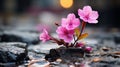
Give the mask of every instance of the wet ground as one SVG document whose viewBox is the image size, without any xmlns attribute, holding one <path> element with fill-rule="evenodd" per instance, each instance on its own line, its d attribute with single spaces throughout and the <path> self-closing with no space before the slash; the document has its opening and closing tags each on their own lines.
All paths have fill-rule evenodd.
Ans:
<svg viewBox="0 0 120 67">
<path fill-rule="evenodd" d="M 120 32 L 113 32 L 115 33 L 107 32 L 95 32 L 94 34 L 90 34 L 89 37 L 83 40 L 84 41 L 86 42 L 86 45 L 93 47 L 93 51 L 90 53 L 84 53 L 84 55 L 85 56 L 81 57 L 81 52 L 76 54 L 74 54 L 74 52 L 64 53 L 65 51 L 64 49 L 63 51 L 64 55 L 60 54 L 63 52 L 61 51 L 56 53 L 57 48 L 61 47 L 56 44 L 50 42 L 44 43 L 40 42 L 38 37 L 39 35 L 39 33 L 35 31 L 19 31 L 13 30 L 15 31 L 7 30 L 1 30 L 0 33 L 0 67 L 36 67 L 120 67 Z M 46 55 L 50 54 L 53 53 L 53 54 L 49 59 L 48 57 L 46 61 L 45 59 Z M 53 51 L 49 51 L 52 49 L 54 49 Z M 57 36 L 55 35 L 53 34 L 53 36 Z M 52 61 L 48 61 L 51 60 L 52 58 Z M 58 55 L 59 54 L 61 55 Z"/>
</svg>

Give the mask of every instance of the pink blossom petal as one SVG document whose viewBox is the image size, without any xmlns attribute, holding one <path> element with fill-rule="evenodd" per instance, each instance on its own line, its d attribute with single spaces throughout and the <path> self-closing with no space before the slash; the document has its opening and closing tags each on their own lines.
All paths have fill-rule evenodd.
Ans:
<svg viewBox="0 0 120 67">
<path fill-rule="evenodd" d="M 44 28 L 43 33 L 49 34 L 48 33 L 46 29 L 45 30 Z"/>
<path fill-rule="evenodd" d="M 71 36 L 72 35 L 74 34 L 74 30 L 68 30 L 68 32 Z"/>
<path fill-rule="evenodd" d="M 73 38 L 74 30 L 67 30 L 65 27 L 59 26 L 56 31 L 60 39 L 62 39 L 66 42 L 70 42 Z"/>
<path fill-rule="evenodd" d="M 76 44 L 76 47 L 84 47 L 84 43 L 83 43 L 79 42 L 81 43 Z"/>
<path fill-rule="evenodd" d="M 69 13 L 71 14 L 68 14 L 67 18 L 75 19 L 75 15 L 73 13 Z"/>
<path fill-rule="evenodd" d="M 63 34 L 64 27 L 60 26 L 59 26 L 56 31 L 58 34 Z"/>
<path fill-rule="evenodd" d="M 83 17 L 84 16 L 85 16 L 83 12 L 83 10 L 79 9 L 78 10 L 78 15 Z"/>
<path fill-rule="evenodd" d="M 92 11 L 92 10 L 91 6 L 84 6 L 83 9 L 85 11 L 90 11 L 88 12 Z"/>
<path fill-rule="evenodd" d="M 89 23 L 93 23 L 94 24 L 98 23 L 98 20 L 93 20 L 91 19 L 87 22 Z"/>
<path fill-rule="evenodd" d="M 78 9 L 78 15 L 80 16 L 80 20 L 81 18 L 84 22 L 93 23 L 98 23 L 98 21 L 96 20 L 98 17 L 99 16 L 97 11 L 92 11 L 92 8 L 89 6 L 85 6 L 84 6 L 82 11 L 82 9 Z"/>
<path fill-rule="evenodd" d="M 83 9 L 83 13 L 86 15 L 92 12 L 92 8 L 89 6 L 84 6 Z"/>
<path fill-rule="evenodd" d="M 73 20 L 74 26 L 74 27 L 78 27 L 80 24 L 80 22 L 78 18 Z"/>
<path fill-rule="evenodd" d="M 62 18 L 62 23 L 60 24 L 64 27 L 65 27 L 68 21 L 66 18 Z"/>
<path fill-rule="evenodd" d="M 71 41 L 73 38 L 74 37 L 70 35 L 70 36 L 65 37 L 64 41 L 70 43 L 68 42 L 72 42 Z"/>
<path fill-rule="evenodd" d="M 86 53 L 87 52 L 91 52 L 92 51 L 92 47 L 88 46 L 85 48 Z"/>
<path fill-rule="evenodd" d="M 97 19 L 98 17 L 98 12 L 97 11 L 93 11 L 89 14 L 91 20 L 92 19 Z"/>
<path fill-rule="evenodd" d="M 43 41 L 44 42 L 51 39 L 50 38 L 50 37 L 46 29 L 45 28 L 41 34 L 40 33 L 39 39 Z"/>
<path fill-rule="evenodd" d="M 73 30 L 79 26 L 80 24 L 80 22 L 78 18 L 77 19 L 73 13 L 69 13 L 71 14 L 68 14 L 67 18 L 63 18 L 62 20 L 62 24 L 60 24 L 68 30 Z"/>
<path fill-rule="evenodd" d="M 80 22 L 78 18 L 75 19 L 71 21 L 73 22 L 69 22 L 69 24 L 67 24 L 66 29 L 71 30 L 75 29 L 76 28 L 80 25 Z"/>
<path fill-rule="evenodd" d="M 70 30 L 73 29 L 74 29 L 73 23 L 72 22 L 68 22 L 70 23 L 66 25 L 66 29 Z"/>
<path fill-rule="evenodd" d="M 84 16 L 80 16 L 80 17 L 83 21 L 88 22 L 88 17 Z"/>
</svg>

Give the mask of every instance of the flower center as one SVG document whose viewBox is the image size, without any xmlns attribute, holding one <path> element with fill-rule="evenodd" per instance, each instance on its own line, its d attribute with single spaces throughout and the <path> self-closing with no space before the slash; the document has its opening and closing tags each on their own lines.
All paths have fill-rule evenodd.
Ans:
<svg viewBox="0 0 120 67">
<path fill-rule="evenodd" d="M 88 20 L 89 19 L 88 15 L 84 17 L 86 18 L 84 19 Z"/>
<path fill-rule="evenodd" d="M 66 35 L 68 35 L 69 34 L 67 30 L 65 30 L 64 33 Z"/>
<path fill-rule="evenodd" d="M 72 26 L 72 23 L 70 21 L 69 26 Z"/>
</svg>

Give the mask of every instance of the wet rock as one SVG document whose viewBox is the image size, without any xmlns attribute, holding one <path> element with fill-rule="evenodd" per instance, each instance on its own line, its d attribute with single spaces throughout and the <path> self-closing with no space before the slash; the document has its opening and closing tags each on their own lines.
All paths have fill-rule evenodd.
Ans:
<svg viewBox="0 0 120 67">
<path fill-rule="evenodd" d="M 120 44 L 120 35 L 119 34 L 114 36 L 114 41 L 117 43 L 115 44 Z"/>
<path fill-rule="evenodd" d="M 12 62 L 13 63 L 0 63 L 0 67 L 16 67 L 16 64 Z"/>
<path fill-rule="evenodd" d="M 45 54 L 37 54 L 39 53 L 29 51 L 28 53 L 28 57 L 31 59 L 40 59 L 45 57 Z"/>
<path fill-rule="evenodd" d="M 104 63 L 94 63 L 89 66 L 94 67 L 119 67 L 119 65 L 108 64 Z"/>
<path fill-rule="evenodd" d="M 48 53 L 45 57 L 45 59 L 51 62 L 55 61 L 60 58 L 61 58 L 63 62 L 68 62 L 66 61 L 72 62 L 76 61 L 80 58 L 83 58 L 84 56 L 84 51 L 80 48 L 68 48 L 60 47 L 62 48 L 55 49 L 51 49 L 49 55 Z"/>
<path fill-rule="evenodd" d="M 24 43 L 20 43 L 16 42 L 12 43 L 8 42 L 10 43 L 0 43 L 0 64 L 1 62 L 0 66 L 4 65 L 4 66 L 8 65 L 8 66 L 12 64 L 14 65 L 15 64 L 22 64 L 20 63 L 24 62 L 24 59 L 25 61 L 28 57 L 27 58 L 27 53 L 26 46 L 28 46 Z M 13 67 L 14 67 L 14 66 L 13 65 Z"/>
<path fill-rule="evenodd" d="M 1 33 L 0 34 L 0 42 L 21 42 L 29 44 L 38 44 L 39 42 L 38 34 L 36 33 L 25 32 L 15 31 L 5 31 Z"/>
<path fill-rule="evenodd" d="M 92 60 L 94 61 L 90 63 L 90 66 L 93 67 L 119 67 L 120 64 L 119 63 L 120 58 L 115 58 L 111 56 L 106 56 L 108 55 L 97 58 L 95 58 Z"/>
<path fill-rule="evenodd" d="M 47 54 L 45 57 L 45 59 L 51 62 L 56 61 L 56 59 L 60 58 L 59 51 L 58 53 L 55 49 L 51 49 L 50 52 L 50 54 Z"/>
<path fill-rule="evenodd" d="M 105 51 L 109 51 L 110 49 L 111 48 L 103 47 L 102 46 L 102 50 Z"/>
</svg>

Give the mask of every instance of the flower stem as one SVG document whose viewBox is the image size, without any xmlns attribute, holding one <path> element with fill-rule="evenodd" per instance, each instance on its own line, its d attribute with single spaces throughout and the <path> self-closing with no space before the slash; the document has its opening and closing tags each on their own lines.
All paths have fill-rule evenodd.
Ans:
<svg viewBox="0 0 120 67">
<path fill-rule="evenodd" d="M 73 35 L 74 40 L 75 42 L 75 35 Z"/>
<path fill-rule="evenodd" d="M 82 25 L 81 30 L 79 35 L 75 41 L 73 45 L 75 46 L 76 42 L 78 41 L 81 36 L 84 29 L 86 25 L 86 22 L 82 21 Z"/>
</svg>

